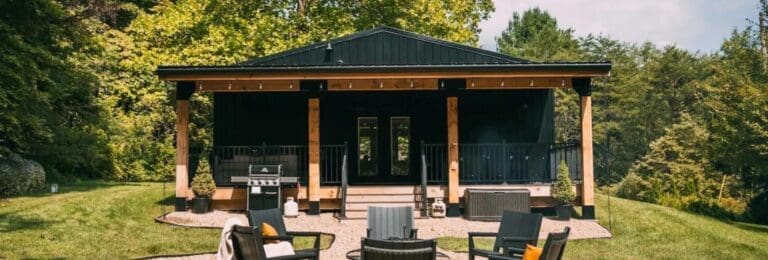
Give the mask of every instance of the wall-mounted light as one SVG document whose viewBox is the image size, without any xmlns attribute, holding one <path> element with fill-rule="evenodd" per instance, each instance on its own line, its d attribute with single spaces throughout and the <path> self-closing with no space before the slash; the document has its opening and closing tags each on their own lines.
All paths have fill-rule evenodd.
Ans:
<svg viewBox="0 0 768 260">
<path fill-rule="evenodd" d="M 199 84 L 199 90 L 203 90 L 203 84 L 201 84 L 203 83 Z"/>
<path fill-rule="evenodd" d="M 472 88 L 476 87 L 475 86 L 475 82 L 476 81 L 472 80 L 471 85 Z"/>
<path fill-rule="evenodd" d="M 232 88 L 232 84 L 230 83 L 228 83 L 228 90 L 231 90 Z"/>
<path fill-rule="evenodd" d="M 505 82 L 506 81 L 502 80 L 500 85 L 502 86 L 500 87 L 504 87 L 505 83 Z"/>
<path fill-rule="evenodd" d="M 561 87 L 565 87 L 565 80 L 561 80 Z"/>
<path fill-rule="evenodd" d="M 414 82 L 412 79 L 410 82 L 410 88 L 414 88 Z"/>
<path fill-rule="evenodd" d="M 531 80 L 530 83 L 530 87 L 533 87 L 534 85 L 534 80 Z"/>
<path fill-rule="evenodd" d="M 383 80 L 380 80 L 379 83 L 379 88 L 383 88 Z"/>
<path fill-rule="evenodd" d="M 292 89 L 294 85 L 293 86 L 293 82 L 290 82 L 289 87 L 291 89 Z"/>
<path fill-rule="evenodd" d="M 258 89 L 261 90 L 263 89 L 262 82 L 259 82 L 258 85 Z"/>
<path fill-rule="evenodd" d="M 352 89 L 352 84 L 351 80 L 348 84 L 348 88 L 351 89 Z"/>
<path fill-rule="evenodd" d="M 320 82 L 319 89 L 322 90 L 323 88 L 323 84 L 324 83 Z"/>
</svg>

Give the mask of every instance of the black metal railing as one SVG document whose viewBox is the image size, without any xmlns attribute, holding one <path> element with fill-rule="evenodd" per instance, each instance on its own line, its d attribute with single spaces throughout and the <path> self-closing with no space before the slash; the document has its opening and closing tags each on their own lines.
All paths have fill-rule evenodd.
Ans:
<svg viewBox="0 0 768 260">
<path fill-rule="evenodd" d="M 550 179 L 552 180 L 556 179 L 557 168 L 561 160 L 565 162 L 569 170 L 569 175 L 572 180 L 581 180 L 582 167 L 581 146 L 577 143 L 564 143 L 560 144 L 555 144 L 550 147 L 550 170 L 551 174 Z"/>
<path fill-rule="evenodd" d="M 213 148 L 211 159 L 211 166 L 214 179 L 218 186 L 232 186 L 231 177 L 236 176 L 247 176 L 249 164 L 283 164 L 283 176 L 298 177 L 302 184 L 306 184 L 308 179 L 308 148 L 304 145 L 258 145 L 256 146 L 217 146 Z M 342 161 L 343 157 L 346 153 L 346 145 L 320 145 L 320 184 L 337 184 L 341 183 Z"/>
<path fill-rule="evenodd" d="M 306 146 L 298 145 L 260 145 L 256 146 L 218 146 L 213 148 L 212 163 L 212 171 L 214 179 L 218 186 L 232 186 L 231 177 L 236 176 L 248 176 L 248 166 L 251 164 L 282 164 L 283 176 L 298 177 L 305 182 L 308 170 L 308 150 Z"/>
<path fill-rule="evenodd" d="M 342 219 L 346 218 L 346 207 L 347 199 L 348 191 L 347 193 L 348 187 L 348 157 L 346 153 L 342 156 L 341 189 L 341 195 L 340 216 Z M 346 142 L 345 145 L 346 148 Z"/>
<path fill-rule="evenodd" d="M 346 143 L 341 145 L 320 145 L 320 164 L 321 172 L 320 181 L 321 185 L 332 184 L 340 184 L 341 180 L 343 165 L 343 160 L 347 153 Z"/>
<path fill-rule="evenodd" d="M 445 144 L 426 144 L 422 142 L 421 145 L 422 156 L 424 160 L 424 167 L 426 167 L 426 175 L 428 183 L 433 184 L 447 183 L 447 152 Z"/>
<path fill-rule="evenodd" d="M 544 183 L 551 182 L 555 179 L 557 166 L 560 160 L 565 160 L 570 170 L 570 175 L 573 180 L 580 180 L 581 172 L 581 154 L 579 145 L 571 143 L 561 144 L 513 143 L 459 143 L 460 179 L 460 183 L 465 184 L 531 183 L 540 182 Z M 422 144 L 422 154 L 426 161 L 428 183 L 447 183 L 447 150 L 445 144 Z"/>
</svg>

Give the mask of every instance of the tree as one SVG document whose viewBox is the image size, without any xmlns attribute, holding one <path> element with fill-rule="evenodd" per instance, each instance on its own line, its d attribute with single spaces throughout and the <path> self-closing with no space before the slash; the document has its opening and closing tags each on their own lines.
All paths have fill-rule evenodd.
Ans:
<svg viewBox="0 0 768 260">
<path fill-rule="evenodd" d="M 0 1 L 0 56 L 4 57 L 0 65 L 0 157 L 15 153 L 37 160 L 44 166 L 49 177 L 58 178 L 60 174 L 88 177 L 102 177 L 104 173 L 111 173 L 111 160 L 106 138 L 107 123 L 103 119 L 103 112 L 94 99 L 96 80 L 90 72 L 82 70 L 71 61 L 71 53 L 88 48 L 93 45 L 88 38 L 87 24 L 88 17 L 81 17 L 55 2 L 47 0 L 15 1 Z"/>
<path fill-rule="evenodd" d="M 527 10 L 521 15 L 514 11 L 513 17 L 508 26 L 496 40 L 498 45 L 498 51 L 502 53 L 517 57 L 534 61 L 544 61 L 573 60 L 578 58 L 578 42 L 573 38 L 573 29 L 563 29 L 559 28 L 556 19 L 547 12 L 537 8 Z"/>
<path fill-rule="evenodd" d="M 164 175 L 173 173 L 174 112 L 172 94 L 173 87 L 159 80 L 153 71 L 159 65 L 226 65 L 244 61 L 249 58 L 266 55 L 381 25 L 388 25 L 470 45 L 476 45 L 479 21 L 486 18 L 493 9 L 491 0 L 412 1 L 400 0 L 355 1 L 317 1 L 313 0 L 281 1 L 184 0 L 175 2 L 164 2 L 153 7 L 149 11 L 137 10 L 136 18 L 124 28 L 102 25 L 95 29 L 100 32 L 93 38 L 102 47 L 96 54 L 81 54 L 84 65 L 97 73 L 101 83 L 99 92 L 101 105 L 105 107 L 115 122 L 110 131 L 111 145 L 117 164 L 115 178 L 126 180 L 162 179 Z M 195 153 L 212 146 L 212 100 L 210 95 L 195 94 L 192 99 L 191 126 L 191 152 Z"/>
<path fill-rule="evenodd" d="M 718 177 L 714 176 L 707 155 L 707 142 L 710 133 L 697 122 L 689 114 L 683 114 L 680 119 L 680 123 L 675 124 L 665 130 L 665 135 L 652 142 L 650 146 L 650 151 L 633 165 L 630 172 L 652 183 L 658 200 L 665 196 L 670 196 L 677 198 L 692 196 L 713 198 L 716 191 Z"/>
</svg>

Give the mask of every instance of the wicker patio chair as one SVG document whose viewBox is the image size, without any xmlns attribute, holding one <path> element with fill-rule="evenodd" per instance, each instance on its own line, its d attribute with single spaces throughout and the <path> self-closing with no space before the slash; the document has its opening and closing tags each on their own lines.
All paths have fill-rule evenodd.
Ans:
<svg viewBox="0 0 768 260">
<path fill-rule="evenodd" d="M 374 239 L 378 239 L 382 240 L 395 238 L 400 239 L 416 239 L 417 235 L 418 229 L 413 228 L 413 209 L 411 206 L 399 207 L 380 207 L 368 206 L 368 219 L 367 238 Z"/>
<path fill-rule="evenodd" d="M 562 258 L 568 238 L 570 230 L 570 227 L 565 227 L 564 231 L 559 233 L 549 233 L 546 241 L 541 255 L 539 258 L 541 260 L 559 260 Z M 503 256 L 493 255 L 489 257 L 489 260 L 515 260 L 522 258 L 518 256 Z"/>
<path fill-rule="evenodd" d="M 508 255 L 523 254 L 526 244 L 537 245 L 539 233 L 542 221 L 542 215 L 538 213 L 522 213 L 514 211 L 504 211 L 501 220 L 498 232 L 468 232 L 469 259 L 472 260 L 477 256 L 481 256 L 488 257 L 494 255 Z M 474 240 L 475 237 L 496 237 L 492 251 L 476 248 Z"/>
</svg>

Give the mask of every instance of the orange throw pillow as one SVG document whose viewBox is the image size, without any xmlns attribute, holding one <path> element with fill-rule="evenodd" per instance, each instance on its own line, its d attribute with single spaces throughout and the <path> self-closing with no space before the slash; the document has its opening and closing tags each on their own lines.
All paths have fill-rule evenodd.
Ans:
<svg viewBox="0 0 768 260">
<path fill-rule="evenodd" d="M 261 227 L 262 231 L 262 236 L 265 237 L 271 237 L 278 236 L 278 233 L 276 229 L 272 226 L 265 222 L 263 222 Z M 274 240 L 265 240 L 264 243 L 277 243 L 280 241 Z"/>
<path fill-rule="evenodd" d="M 543 251 L 543 248 L 533 246 L 529 244 L 528 244 L 524 252 L 522 259 L 525 260 L 538 260 L 541 255 Z"/>
</svg>

